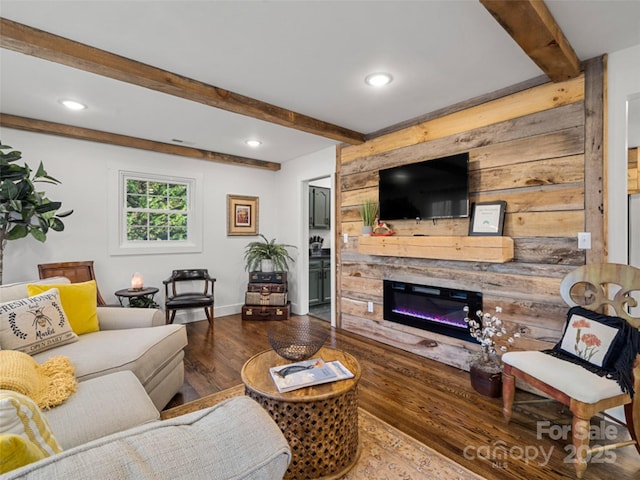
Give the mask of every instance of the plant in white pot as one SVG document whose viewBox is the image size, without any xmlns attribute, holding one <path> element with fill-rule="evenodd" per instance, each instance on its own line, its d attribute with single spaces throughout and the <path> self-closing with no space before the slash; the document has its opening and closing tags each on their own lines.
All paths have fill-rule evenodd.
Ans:
<svg viewBox="0 0 640 480">
<path fill-rule="evenodd" d="M 288 271 L 289 268 L 288 261 L 296 262 L 289 254 L 287 248 L 296 248 L 295 246 L 286 244 L 280 244 L 275 242 L 275 238 L 269 241 L 264 235 L 259 234 L 263 241 L 258 241 L 250 242 L 245 248 L 244 258 L 246 263 L 246 270 L 251 271 L 261 271 L 265 272 L 278 271 Z"/>
<path fill-rule="evenodd" d="M 465 305 L 465 321 L 469 326 L 471 336 L 480 343 L 481 350 L 471 354 L 468 360 L 470 368 L 471 383 L 475 390 L 484 395 L 492 397 L 497 397 L 501 395 L 502 377 L 502 364 L 500 356 L 508 350 L 510 346 L 514 344 L 516 338 L 521 336 L 521 331 L 509 332 L 505 324 L 495 315 L 479 310 L 475 313 L 475 318 L 469 315 L 469 307 Z M 495 306 L 496 314 L 503 312 L 500 306 Z"/>
<path fill-rule="evenodd" d="M 370 235 L 372 232 L 375 220 L 376 220 L 378 211 L 378 205 L 376 201 L 369 199 L 364 201 L 364 203 L 360 205 L 359 210 L 361 218 L 363 223 L 362 232 L 363 235 Z"/>
<path fill-rule="evenodd" d="M 21 157 L 21 153 L 0 142 L 0 284 L 2 284 L 4 251 L 9 240 L 16 240 L 30 235 L 40 242 L 45 242 L 49 229 L 56 231 L 64 231 L 64 224 L 61 219 L 71 214 L 73 210 L 57 213 L 61 206 L 61 202 L 52 201 L 45 196 L 44 192 L 37 191 L 35 184 L 39 182 L 57 185 L 61 182 L 48 175 L 41 161 L 38 168 L 34 174 L 26 163 L 22 166 L 15 164 Z"/>
</svg>

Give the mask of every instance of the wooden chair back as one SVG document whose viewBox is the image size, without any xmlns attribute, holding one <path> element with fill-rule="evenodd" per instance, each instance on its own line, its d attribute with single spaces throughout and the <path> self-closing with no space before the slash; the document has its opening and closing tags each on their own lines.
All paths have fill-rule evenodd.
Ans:
<svg viewBox="0 0 640 480">
<path fill-rule="evenodd" d="M 180 270 L 173 270 L 171 276 L 163 282 L 165 286 L 165 296 L 170 297 L 180 294 L 178 284 L 181 282 L 189 281 L 202 282 L 203 290 L 201 293 L 205 295 L 212 295 L 213 284 L 212 279 L 209 275 L 207 269 L 184 269 Z M 167 290 L 169 286 L 171 290 Z"/>
<path fill-rule="evenodd" d="M 640 329 L 640 317 L 632 316 L 627 308 L 639 306 L 637 299 L 632 296 L 633 291 L 640 299 L 640 269 L 628 265 L 608 263 L 586 265 L 575 269 L 564 278 L 560 287 L 560 293 L 564 301 L 571 307 L 578 305 L 587 309 L 617 316 L 623 318 L 634 327 Z M 613 312 L 605 310 L 612 308 Z"/>
<path fill-rule="evenodd" d="M 96 280 L 93 265 L 93 261 L 75 261 L 71 262 L 63 262 L 43 264 L 38 265 L 39 275 L 40 279 L 48 278 L 58 276 L 63 276 L 67 278 L 73 283 L 78 283 L 92 280 Z M 97 305 L 102 306 L 106 304 L 97 286 Z"/>
</svg>

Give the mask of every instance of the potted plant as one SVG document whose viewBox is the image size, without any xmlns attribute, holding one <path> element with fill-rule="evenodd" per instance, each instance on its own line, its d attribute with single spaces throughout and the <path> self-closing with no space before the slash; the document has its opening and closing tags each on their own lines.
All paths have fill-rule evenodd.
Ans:
<svg viewBox="0 0 640 480">
<path fill-rule="evenodd" d="M 139 297 L 131 297 L 129 300 L 129 307 L 136 308 L 160 308 L 159 304 L 153 299 L 145 296 Z"/>
<path fill-rule="evenodd" d="M 39 182 L 57 185 L 62 183 L 48 175 L 41 162 L 32 177 L 32 171 L 26 163 L 22 166 L 15 164 L 21 157 L 21 153 L 0 142 L 0 284 L 2 284 L 4 251 L 8 240 L 16 240 L 30 235 L 40 242 L 45 242 L 47 233 L 50 229 L 56 231 L 64 231 L 64 225 L 61 219 L 71 214 L 73 210 L 59 213 L 61 202 L 52 201 L 45 196 L 44 192 L 37 191 L 35 184 Z"/>
<path fill-rule="evenodd" d="M 516 338 L 521 336 L 519 330 L 510 334 L 503 322 L 495 315 L 477 310 L 475 318 L 469 316 L 469 307 L 465 305 L 465 321 L 469 326 L 471 336 L 480 343 L 480 351 L 472 353 L 469 358 L 471 384 L 475 390 L 486 396 L 497 397 L 501 396 L 502 388 L 502 364 L 500 355 L 508 350 L 509 346 L 513 344 Z M 495 310 L 496 314 L 502 313 L 502 307 L 496 306 Z M 498 348 L 497 342 L 502 343 Z"/>
<path fill-rule="evenodd" d="M 275 243 L 275 238 L 269 241 L 264 235 L 259 234 L 263 241 L 257 241 L 251 242 L 246 246 L 244 256 L 247 271 L 258 271 L 259 266 L 261 271 L 265 272 L 278 271 L 288 271 L 288 261 L 295 261 L 288 253 L 287 248 L 296 248 L 295 246 Z"/>
<path fill-rule="evenodd" d="M 377 202 L 369 199 L 364 201 L 364 203 L 360 205 L 359 210 L 361 218 L 363 223 L 362 232 L 363 235 L 370 235 L 372 232 L 374 223 L 376 218 L 377 218 L 378 206 Z"/>
</svg>

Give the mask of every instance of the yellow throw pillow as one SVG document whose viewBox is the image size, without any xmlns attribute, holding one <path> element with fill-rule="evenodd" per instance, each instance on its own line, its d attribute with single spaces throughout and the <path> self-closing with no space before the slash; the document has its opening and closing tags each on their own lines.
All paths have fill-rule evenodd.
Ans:
<svg viewBox="0 0 640 480">
<path fill-rule="evenodd" d="M 17 392 L 9 390 L 0 390 L 0 434 L 11 434 L 18 435 L 28 440 L 34 444 L 43 456 L 47 457 L 63 451 L 61 447 L 55 438 L 50 426 L 47 420 L 35 402 L 30 398 Z"/>
<path fill-rule="evenodd" d="M 52 288 L 56 288 L 59 290 L 62 307 L 67 317 L 73 331 L 78 335 L 99 331 L 99 324 L 97 314 L 97 288 L 95 280 L 85 282 L 65 284 L 31 284 L 27 285 L 27 289 L 29 296 L 40 294 Z"/>
<path fill-rule="evenodd" d="M 0 475 L 10 471 L 40 460 L 46 457 L 38 448 L 34 443 L 19 435 L 13 434 L 0 434 L 0 466 Z"/>
<path fill-rule="evenodd" d="M 69 343 L 77 341 L 78 337 L 73 331 L 62 307 L 58 290 L 55 288 L 35 296 L 11 301 L 0 304 L 0 344 L 3 350 L 16 350 L 30 355 Z"/>
</svg>

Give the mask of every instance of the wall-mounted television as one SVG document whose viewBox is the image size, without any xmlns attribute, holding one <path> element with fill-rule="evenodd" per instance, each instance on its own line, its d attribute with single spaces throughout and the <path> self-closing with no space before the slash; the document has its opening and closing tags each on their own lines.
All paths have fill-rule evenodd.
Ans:
<svg viewBox="0 0 640 480">
<path fill-rule="evenodd" d="M 469 213 L 468 172 L 469 153 L 455 155 L 379 170 L 379 201 L 380 219 L 386 221 L 405 219 L 429 219 L 467 217 Z"/>
</svg>

